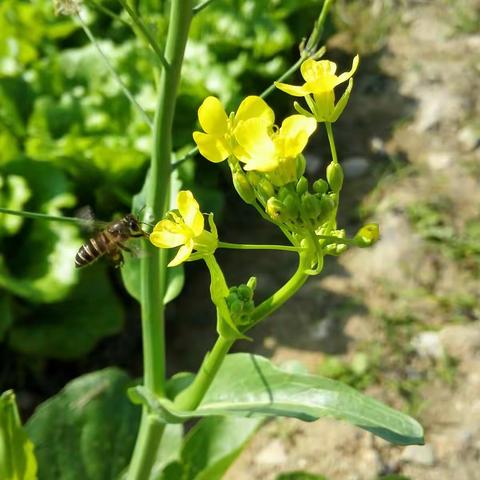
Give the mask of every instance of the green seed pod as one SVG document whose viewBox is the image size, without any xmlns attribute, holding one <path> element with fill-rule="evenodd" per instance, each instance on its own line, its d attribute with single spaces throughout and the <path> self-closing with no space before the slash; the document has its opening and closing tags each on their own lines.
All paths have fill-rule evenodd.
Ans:
<svg viewBox="0 0 480 480">
<path fill-rule="evenodd" d="M 255 203 L 256 198 L 255 193 L 246 176 L 244 172 L 240 168 L 232 174 L 232 178 L 234 186 L 237 192 L 244 202 L 251 205 Z"/>
<path fill-rule="evenodd" d="M 327 180 L 333 192 L 337 193 L 341 190 L 343 183 L 344 176 L 342 167 L 337 163 L 332 162 L 327 166 L 326 173 Z"/>
<path fill-rule="evenodd" d="M 274 220 L 281 220 L 282 218 L 283 211 L 285 207 L 283 205 L 278 199 L 274 197 L 270 197 L 267 202 L 266 209 L 267 214 Z"/>
<path fill-rule="evenodd" d="M 299 154 L 296 158 L 296 177 L 299 178 L 303 176 L 305 172 L 306 168 L 306 160 L 303 154 Z"/>
<path fill-rule="evenodd" d="M 304 193 L 308 191 L 308 181 L 303 175 L 298 181 L 296 187 L 296 191 L 300 196 L 304 194 Z"/>
<path fill-rule="evenodd" d="M 326 193 L 328 190 L 328 184 L 325 180 L 321 179 L 317 179 L 313 184 L 313 189 L 315 193 L 322 194 Z"/>
</svg>

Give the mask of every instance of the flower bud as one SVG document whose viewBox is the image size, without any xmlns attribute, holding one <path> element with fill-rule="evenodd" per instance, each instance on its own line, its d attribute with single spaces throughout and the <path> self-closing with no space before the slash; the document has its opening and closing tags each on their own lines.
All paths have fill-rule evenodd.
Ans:
<svg viewBox="0 0 480 480">
<path fill-rule="evenodd" d="M 379 237 L 379 225 L 375 223 L 370 223 L 372 224 L 367 224 L 362 227 L 356 234 L 353 239 L 355 245 L 362 248 L 371 246 L 378 241 Z"/>
<path fill-rule="evenodd" d="M 298 181 L 296 187 L 296 191 L 300 196 L 307 192 L 308 188 L 308 179 L 307 181 L 306 177 L 302 176 Z"/>
<path fill-rule="evenodd" d="M 282 186 L 279 190 L 277 196 L 276 196 L 279 200 L 283 202 L 286 197 L 290 194 L 290 189 L 284 186 Z"/>
<path fill-rule="evenodd" d="M 257 282 L 257 281 L 256 277 L 250 277 L 248 281 L 247 280 L 247 285 L 252 291 L 255 290 Z"/>
<path fill-rule="evenodd" d="M 281 220 L 281 218 L 284 208 L 283 204 L 278 199 L 274 197 L 270 197 L 267 202 L 266 209 L 267 214 L 274 220 L 279 221 L 277 220 Z"/>
<path fill-rule="evenodd" d="M 234 318 L 240 316 L 243 310 L 243 302 L 240 300 L 235 300 L 230 306 L 230 312 Z"/>
<path fill-rule="evenodd" d="M 266 178 L 262 178 L 258 183 L 258 189 L 260 193 L 264 198 L 266 200 L 275 195 L 275 191 L 273 186 L 270 181 L 269 182 Z"/>
<path fill-rule="evenodd" d="M 244 301 L 248 301 L 252 299 L 253 297 L 253 292 L 251 288 L 247 285 L 243 284 L 238 287 L 238 294 L 240 299 Z"/>
<path fill-rule="evenodd" d="M 285 208 L 285 212 L 289 217 L 291 219 L 295 219 L 298 217 L 300 204 L 299 206 L 299 204 L 298 197 L 294 196 L 293 194 L 289 194 L 282 202 Z"/>
<path fill-rule="evenodd" d="M 327 194 L 323 194 L 320 201 L 321 207 L 321 211 L 323 215 L 326 215 L 333 211 L 335 207 L 335 203 L 333 199 L 328 195 Z"/>
<path fill-rule="evenodd" d="M 307 192 L 302 195 L 301 203 L 301 207 L 303 212 L 308 218 L 312 219 L 316 219 L 322 212 L 321 200 L 320 200 L 313 195 Z"/>
<path fill-rule="evenodd" d="M 328 184 L 325 180 L 321 179 L 317 179 L 313 184 L 313 189 L 315 193 L 322 194 L 326 193 L 328 190 Z"/>
<path fill-rule="evenodd" d="M 244 202 L 251 205 L 255 203 L 256 198 L 255 193 L 246 176 L 244 172 L 240 168 L 232 174 L 232 178 L 234 186 L 237 192 Z"/>
<path fill-rule="evenodd" d="M 296 158 L 296 177 L 299 178 L 303 176 L 305 172 L 306 168 L 306 160 L 303 154 L 299 154 Z"/>
<path fill-rule="evenodd" d="M 326 174 L 327 180 L 333 192 L 337 193 L 341 190 L 343 183 L 344 176 L 342 166 L 338 163 L 331 162 L 327 167 Z"/>
</svg>

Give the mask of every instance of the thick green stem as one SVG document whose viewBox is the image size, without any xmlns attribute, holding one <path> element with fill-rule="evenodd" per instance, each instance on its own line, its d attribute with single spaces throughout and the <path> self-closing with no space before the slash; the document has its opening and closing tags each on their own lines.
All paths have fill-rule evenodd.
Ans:
<svg viewBox="0 0 480 480">
<path fill-rule="evenodd" d="M 192 0 L 171 0 L 170 18 L 165 51 L 165 58 L 168 65 L 162 72 L 159 86 L 158 99 L 154 123 L 154 132 L 152 156 L 146 204 L 148 220 L 154 220 L 163 217 L 169 205 L 169 190 L 171 167 L 172 127 L 181 68 L 191 20 Z M 164 313 L 163 299 L 165 290 L 167 255 L 167 251 L 158 249 L 145 242 L 146 253 L 142 259 L 141 267 L 142 305 L 142 327 L 144 374 L 144 386 L 159 396 L 165 396 L 165 358 Z M 128 476 L 128 480 L 145 480 L 149 477 L 163 432 L 164 426 L 156 421 L 144 409 Z"/>
<path fill-rule="evenodd" d="M 197 408 L 211 384 L 221 365 L 226 355 L 233 344 L 235 340 L 229 340 L 219 336 L 216 341 L 212 350 L 208 352 L 197 374 L 193 383 L 185 390 L 179 394 L 175 401 L 176 407 L 182 410 L 190 411 Z"/>
</svg>

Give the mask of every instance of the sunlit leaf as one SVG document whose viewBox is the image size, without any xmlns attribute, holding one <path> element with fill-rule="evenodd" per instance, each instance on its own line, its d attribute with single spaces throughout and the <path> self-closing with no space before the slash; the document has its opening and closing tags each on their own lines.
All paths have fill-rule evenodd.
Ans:
<svg viewBox="0 0 480 480">
<path fill-rule="evenodd" d="M 184 412 L 176 410 L 172 402 L 157 398 L 142 386 L 134 388 L 130 393 L 131 399 L 142 402 L 170 422 L 183 421 L 188 418 L 214 415 L 253 416 L 278 416 L 293 417 L 305 421 L 313 421 L 325 416 L 347 421 L 392 443 L 407 445 L 412 444 L 423 444 L 423 431 L 421 426 L 412 418 L 381 403 L 339 382 L 318 376 L 286 372 L 276 367 L 263 357 L 247 354 L 233 354 L 227 356 L 218 373 L 197 410 L 193 412 Z"/>
</svg>

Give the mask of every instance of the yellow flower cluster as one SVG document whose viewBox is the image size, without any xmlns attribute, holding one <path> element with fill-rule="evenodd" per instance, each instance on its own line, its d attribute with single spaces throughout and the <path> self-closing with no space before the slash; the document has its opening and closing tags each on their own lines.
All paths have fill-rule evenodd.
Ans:
<svg viewBox="0 0 480 480">
<path fill-rule="evenodd" d="M 257 96 L 249 96 L 240 105 L 237 112 L 228 117 L 220 101 L 214 97 L 207 97 L 199 108 L 198 114 L 200 124 L 204 132 L 197 131 L 192 134 L 202 156 L 213 162 L 220 162 L 230 157 L 234 157 L 244 164 L 244 170 L 248 171 L 253 170 L 261 172 L 273 172 L 284 162 L 297 157 L 304 149 L 310 136 L 316 130 L 316 120 L 300 115 L 293 115 L 285 119 L 279 129 L 274 127 L 274 113 L 264 100 Z"/>
</svg>

